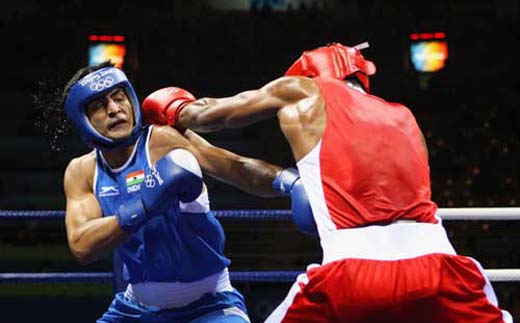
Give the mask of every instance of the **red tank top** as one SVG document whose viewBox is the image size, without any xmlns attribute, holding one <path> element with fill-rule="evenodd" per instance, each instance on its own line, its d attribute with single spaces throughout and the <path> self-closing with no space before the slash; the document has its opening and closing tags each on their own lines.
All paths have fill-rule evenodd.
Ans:
<svg viewBox="0 0 520 323">
<path fill-rule="evenodd" d="M 319 159 L 321 181 L 325 202 L 331 219 L 337 229 L 388 223 L 404 219 L 430 223 L 437 223 L 435 216 L 437 206 L 431 199 L 428 158 L 422 142 L 420 130 L 416 121 L 410 110 L 401 104 L 391 103 L 372 95 L 362 93 L 349 87 L 344 82 L 328 79 L 316 79 L 324 99 L 326 107 L 327 121 L 326 128 L 322 138 Z"/>
</svg>

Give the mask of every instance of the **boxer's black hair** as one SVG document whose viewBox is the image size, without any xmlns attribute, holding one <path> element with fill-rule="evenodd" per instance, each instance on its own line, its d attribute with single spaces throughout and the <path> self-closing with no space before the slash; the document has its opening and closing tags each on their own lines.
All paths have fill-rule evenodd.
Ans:
<svg viewBox="0 0 520 323">
<path fill-rule="evenodd" d="M 102 63 L 94 66 L 89 66 L 83 67 L 76 71 L 72 77 L 68 81 L 64 81 L 57 78 L 49 79 L 38 82 L 37 89 L 33 96 L 33 102 L 36 107 L 36 116 L 35 125 L 43 134 L 49 143 L 52 150 L 58 152 L 63 151 L 65 147 L 64 138 L 66 135 L 70 134 L 72 127 L 64 109 L 64 103 L 73 85 L 81 78 L 92 72 L 105 67 L 113 67 L 114 63 L 106 61 Z M 65 84 L 65 86 L 61 86 L 58 84 Z"/>
</svg>

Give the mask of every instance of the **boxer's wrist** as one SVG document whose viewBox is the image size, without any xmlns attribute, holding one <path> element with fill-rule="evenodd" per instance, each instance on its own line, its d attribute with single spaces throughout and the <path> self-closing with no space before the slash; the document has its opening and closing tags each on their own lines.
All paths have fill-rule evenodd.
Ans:
<svg viewBox="0 0 520 323">
<path fill-rule="evenodd" d="M 272 183 L 273 189 L 285 195 L 289 195 L 291 192 L 295 183 L 300 177 L 297 170 L 294 168 L 287 168 L 282 170 L 277 173 L 275 178 Z"/>
<path fill-rule="evenodd" d="M 140 227 L 146 223 L 148 219 L 144 204 L 139 195 L 134 197 L 125 202 L 120 205 L 115 213 L 115 215 L 121 228 L 125 231 L 129 232 L 133 232 L 137 231 Z"/>
</svg>

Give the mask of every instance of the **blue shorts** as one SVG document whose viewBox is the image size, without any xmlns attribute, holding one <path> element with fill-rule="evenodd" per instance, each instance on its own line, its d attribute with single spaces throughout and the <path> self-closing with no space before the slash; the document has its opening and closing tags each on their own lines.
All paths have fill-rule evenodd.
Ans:
<svg viewBox="0 0 520 323">
<path fill-rule="evenodd" d="M 232 292 L 207 293 L 198 300 L 184 307 L 171 309 L 162 309 L 144 306 L 136 303 L 124 296 L 124 292 L 117 293 L 108 310 L 97 322 L 98 323 L 168 323 L 172 322 L 181 323 L 217 322 L 236 323 L 249 323 L 244 298 L 235 288 Z"/>
</svg>

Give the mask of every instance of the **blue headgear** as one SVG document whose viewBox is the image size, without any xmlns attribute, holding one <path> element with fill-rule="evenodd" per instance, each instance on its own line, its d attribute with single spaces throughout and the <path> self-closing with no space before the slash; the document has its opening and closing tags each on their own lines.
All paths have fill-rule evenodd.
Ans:
<svg viewBox="0 0 520 323">
<path fill-rule="evenodd" d="M 142 125 L 141 115 L 139 101 L 133 88 L 123 71 L 117 68 L 111 67 L 106 67 L 93 72 L 85 76 L 76 82 L 71 88 L 64 105 L 67 114 L 79 132 L 82 138 L 87 144 L 103 150 L 108 150 L 128 146 L 135 142 L 139 136 Z M 117 141 L 101 135 L 91 124 L 86 113 L 86 107 L 89 102 L 109 92 L 118 87 L 123 87 L 133 107 L 134 119 L 134 127 L 130 136 L 123 140 Z"/>
</svg>

